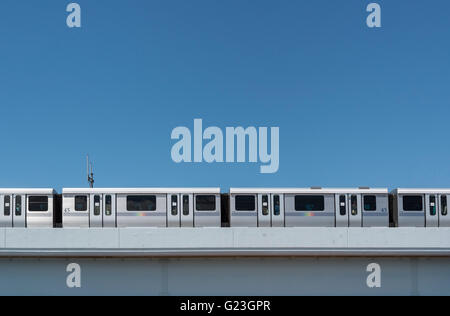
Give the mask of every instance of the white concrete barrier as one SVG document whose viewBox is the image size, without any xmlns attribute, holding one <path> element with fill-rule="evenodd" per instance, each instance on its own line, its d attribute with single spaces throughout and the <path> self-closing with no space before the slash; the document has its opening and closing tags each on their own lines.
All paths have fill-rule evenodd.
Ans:
<svg viewBox="0 0 450 316">
<path fill-rule="evenodd" d="M 399 256 L 450 256 L 450 228 L 283 228 L 142 228 L 100 229 L 38 229 L 0 228 L 0 256 L 59 256 L 63 257 L 80 256 L 98 257 L 107 256 L 155 257 L 174 256 L 186 257 L 193 256 L 207 257 L 212 256 Z"/>
</svg>

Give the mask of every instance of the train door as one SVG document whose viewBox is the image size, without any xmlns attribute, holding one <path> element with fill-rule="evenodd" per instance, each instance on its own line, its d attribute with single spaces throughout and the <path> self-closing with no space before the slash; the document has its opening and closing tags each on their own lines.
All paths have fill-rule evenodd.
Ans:
<svg viewBox="0 0 450 316">
<path fill-rule="evenodd" d="M 426 227 L 438 227 L 439 225 L 439 211 L 438 206 L 437 195 L 433 194 L 426 194 L 425 197 L 425 210 L 426 214 L 425 219 Z"/>
<path fill-rule="evenodd" d="M 271 207 L 270 203 L 269 194 L 258 194 L 258 227 L 270 227 L 272 226 L 271 213 Z"/>
<path fill-rule="evenodd" d="M 336 222 L 336 227 L 348 227 L 349 225 L 349 210 L 347 202 L 347 195 L 345 194 L 336 194 L 335 196 L 335 200 Z"/>
<path fill-rule="evenodd" d="M 103 197 L 103 227 L 112 228 L 116 227 L 116 198 L 115 194 L 105 194 Z"/>
<path fill-rule="evenodd" d="M 446 195 L 444 194 L 439 196 L 439 227 L 450 227 L 450 216 L 448 213 L 448 203 L 450 196 L 450 195 Z"/>
<path fill-rule="evenodd" d="M 90 227 L 103 227 L 102 200 L 102 195 L 96 194 L 92 194 L 90 195 L 89 212 L 89 219 Z"/>
<path fill-rule="evenodd" d="M 361 194 L 349 194 L 348 197 L 348 204 L 350 209 L 349 212 L 349 227 L 362 227 L 362 211 Z"/>
<path fill-rule="evenodd" d="M 179 197 L 179 201 L 181 201 L 181 205 L 180 220 L 181 227 L 194 227 L 194 221 L 193 200 L 193 194 L 181 194 Z"/>
<path fill-rule="evenodd" d="M 1 195 L 0 198 L 0 227 L 12 227 L 13 223 L 12 212 L 12 196 L 10 195 Z"/>
<path fill-rule="evenodd" d="M 181 227 L 181 219 L 180 210 L 179 195 L 177 194 L 168 194 L 167 197 L 167 219 L 168 227 Z"/>
<path fill-rule="evenodd" d="M 336 194 L 335 197 L 336 226 L 337 227 L 362 227 L 362 211 L 361 194 Z"/>
<path fill-rule="evenodd" d="M 14 208 L 12 213 L 13 219 L 13 227 L 22 227 L 22 228 L 26 227 L 26 196 L 24 195 L 14 195 L 13 198 L 13 204 Z"/>
<path fill-rule="evenodd" d="M 284 195 L 280 194 L 273 194 L 271 197 L 272 223 L 272 227 L 283 227 L 285 226 L 284 203 Z"/>
</svg>

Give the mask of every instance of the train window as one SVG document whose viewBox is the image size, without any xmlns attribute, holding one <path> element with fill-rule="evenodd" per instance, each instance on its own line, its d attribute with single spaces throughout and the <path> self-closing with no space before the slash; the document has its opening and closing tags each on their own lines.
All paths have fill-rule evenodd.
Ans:
<svg viewBox="0 0 450 316">
<path fill-rule="evenodd" d="M 99 195 L 95 195 L 94 198 L 94 216 L 99 216 L 101 214 L 100 197 Z"/>
<path fill-rule="evenodd" d="M 437 214 L 436 197 L 437 196 L 430 196 L 430 200 L 429 204 L 430 210 L 430 215 L 432 216 L 436 216 Z"/>
<path fill-rule="evenodd" d="M 367 211 L 376 211 L 377 207 L 376 200 L 376 196 L 364 196 L 364 210 Z"/>
<path fill-rule="evenodd" d="M 183 214 L 184 216 L 188 216 L 189 214 L 189 197 L 188 195 L 184 195 L 183 198 Z"/>
<path fill-rule="evenodd" d="M 132 211 L 137 212 L 144 211 L 156 211 L 156 196 L 152 195 L 139 195 L 133 196 L 129 195 L 131 196 L 127 196 L 127 211 Z"/>
<path fill-rule="evenodd" d="M 9 196 L 5 196 L 4 199 L 4 216 L 10 216 L 11 214 L 11 197 Z"/>
<path fill-rule="evenodd" d="M 111 216 L 112 214 L 112 196 L 110 195 L 106 195 L 105 198 L 105 215 L 107 216 Z"/>
<path fill-rule="evenodd" d="M 281 214 L 280 203 L 280 196 L 278 195 L 274 195 L 273 199 L 274 207 L 274 214 L 275 216 L 279 216 Z"/>
<path fill-rule="evenodd" d="M 352 195 L 351 198 L 351 214 L 354 216 L 356 216 L 358 213 L 357 196 L 356 195 Z"/>
<path fill-rule="evenodd" d="M 421 196 L 403 196 L 403 210 L 406 211 L 423 211 L 423 197 Z"/>
<path fill-rule="evenodd" d="M 235 197 L 235 210 L 238 211 L 255 211 L 256 209 L 256 200 L 254 195 L 240 195 Z"/>
<path fill-rule="evenodd" d="M 48 197 L 46 196 L 30 196 L 28 201 L 29 203 L 28 208 L 30 212 L 44 212 L 48 211 Z"/>
<path fill-rule="evenodd" d="M 16 196 L 15 211 L 15 215 L 17 216 L 21 216 L 22 212 L 22 196 Z"/>
<path fill-rule="evenodd" d="M 269 214 L 269 200 L 268 195 L 263 195 L 262 198 L 262 212 L 263 216 L 268 216 Z"/>
<path fill-rule="evenodd" d="M 447 197 L 447 196 L 443 195 L 445 196 L 441 196 L 441 213 L 443 216 L 447 216 L 448 212 Z"/>
<path fill-rule="evenodd" d="M 298 211 L 323 211 L 325 210 L 324 203 L 324 196 L 320 195 L 298 195 L 296 196 L 295 197 L 295 210 Z"/>
<path fill-rule="evenodd" d="M 75 211 L 87 211 L 88 207 L 88 202 L 87 196 L 75 196 Z"/>
<path fill-rule="evenodd" d="M 174 216 L 178 215 L 178 196 L 176 195 L 172 195 L 171 198 L 171 212 L 172 216 Z"/>
<path fill-rule="evenodd" d="M 344 195 L 340 195 L 339 199 L 340 213 L 341 216 L 345 216 L 346 214 L 346 196 Z"/>
<path fill-rule="evenodd" d="M 196 210 L 199 211 L 215 211 L 216 209 L 216 196 L 212 195 L 200 195 L 196 196 Z"/>
</svg>

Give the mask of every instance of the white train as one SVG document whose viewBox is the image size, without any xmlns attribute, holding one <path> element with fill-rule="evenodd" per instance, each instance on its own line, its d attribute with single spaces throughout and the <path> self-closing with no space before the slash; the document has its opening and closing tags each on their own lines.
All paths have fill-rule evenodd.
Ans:
<svg viewBox="0 0 450 316">
<path fill-rule="evenodd" d="M 364 187 L 343 189 L 323 188 L 290 188 L 286 189 L 274 188 L 233 188 L 226 194 L 221 194 L 220 188 L 165 188 L 63 189 L 61 196 L 54 189 L 0 189 L 0 227 L 20 227 L 39 228 L 62 227 L 66 228 L 165 227 L 387 227 L 450 227 L 450 216 L 448 212 L 448 203 L 450 196 L 450 189 L 397 189 L 389 193 L 387 188 L 377 189 Z"/>
<path fill-rule="evenodd" d="M 221 227 L 221 201 L 220 188 L 203 189 L 199 188 L 195 189 L 182 188 L 178 189 L 166 189 L 162 188 L 152 189 L 122 189 L 63 189 L 62 197 L 63 203 L 62 207 L 63 227 Z"/>
</svg>

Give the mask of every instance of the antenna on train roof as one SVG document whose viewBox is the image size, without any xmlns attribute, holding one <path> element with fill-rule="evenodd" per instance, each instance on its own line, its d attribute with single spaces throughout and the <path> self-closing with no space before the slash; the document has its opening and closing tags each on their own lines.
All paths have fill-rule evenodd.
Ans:
<svg viewBox="0 0 450 316">
<path fill-rule="evenodd" d="M 90 188 L 93 188 L 94 186 L 94 178 L 93 167 L 93 163 L 91 163 L 89 159 L 89 155 L 87 155 L 87 179 L 89 183 Z"/>
</svg>

